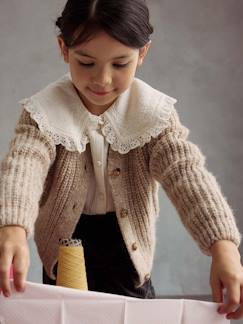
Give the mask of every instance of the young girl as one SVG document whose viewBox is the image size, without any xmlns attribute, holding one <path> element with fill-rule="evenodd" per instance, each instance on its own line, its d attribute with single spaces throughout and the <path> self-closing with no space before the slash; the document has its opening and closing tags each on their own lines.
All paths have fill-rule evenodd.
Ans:
<svg viewBox="0 0 243 324">
<path fill-rule="evenodd" d="M 18 292 L 24 290 L 29 264 L 29 253 L 27 240 L 33 234 L 43 266 L 43 283 L 55 284 L 59 238 L 81 238 L 84 247 L 89 290 L 146 298 L 156 298 L 151 276 L 155 246 L 155 224 L 159 214 L 158 191 L 160 184 L 177 209 L 183 223 L 203 253 L 212 256 L 212 267 L 210 279 L 214 301 L 223 303 L 223 288 L 227 289 L 228 301 L 221 306 L 221 312 L 235 318 L 243 317 L 243 274 L 239 251 L 240 235 L 232 211 L 223 195 L 215 178 L 205 167 L 205 158 L 197 146 L 187 140 L 189 130 L 182 125 L 174 105 L 176 100 L 135 77 L 136 70 L 142 65 L 151 44 L 150 37 L 154 30 L 149 21 L 149 12 L 144 0 L 69 0 L 56 24 L 60 31 L 58 41 L 63 58 L 69 66 L 69 72 L 30 97 L 20 101 L 23 109 L 9 151 L 1 163 L 0 208 L 0 268 L 1 286 L 4 296 L 10 296 L 8 273 L 12 262 L 14 269 L 14 283 Z"/>
</svg>

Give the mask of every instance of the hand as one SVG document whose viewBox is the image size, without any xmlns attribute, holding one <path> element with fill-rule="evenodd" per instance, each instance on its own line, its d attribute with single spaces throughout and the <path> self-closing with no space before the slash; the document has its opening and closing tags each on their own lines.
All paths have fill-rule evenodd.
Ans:
<svg viewBox="0 0 243 324">
<path fill-rule="evenodd" d="M 241 257 L 238 249 L 234 243 L 230 241 L 222 240 L 223 241 L 218 241 L 211 246 L 212 260 L 210 282 L 213 294 L 213 301 L 219 303 L 225 303 L 219 307 L 218 312 L 221 314 L 227 314 L 226 319 L 238 319 L 243 318 L 243 268 L 241 262 Z M 228 301 L 224 302 L 224 298 L 223 289 L 226 289 L 227 293 L 227 300 Z"/>
<path fill-rule="evenodd" d="M 24 228 L 17 225 L 8 225 L 0 228 L 0 287 L 5 297 L 9 297 L 11 294 L 10 287 L 9 274 L 12 262 L 13 264 L 13 277 L 15 289 L 20 292 L 24 291 L 25 287 L 25 282 L 27 275 L 30 262 L 29 249 L 26 236 L 26 232 Z"/>
</svg>

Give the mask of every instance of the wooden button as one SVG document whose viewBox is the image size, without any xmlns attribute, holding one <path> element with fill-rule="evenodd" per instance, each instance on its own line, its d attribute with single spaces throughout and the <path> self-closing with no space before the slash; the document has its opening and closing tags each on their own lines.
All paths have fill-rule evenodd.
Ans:
<svg viewBox="0 0 243 324">
<path fill-rule="evenodd" d="M 121 172 L 122 171 L 118 168 L 117 168 L 113 170 L 112 175 L 115 176 L 119 176 Z"/>
<path fill-rule="evenodd" d="M 72 208 L 73 210 L 76 209 L 77 205 L 77 203 L 74 203 Z"/>
<path fill-rule="evenodd" d="M 138 246 L 137 248 L 137 245 L 135 241 L 132 245 L 132 249 L 133 251 L 137 250 Z"/>
<path fill-rule="evenodd" d="M 123 218 L 128 216 L 128 210 L 126 209 L 122 209 L 121 212 L 121 217 Z"/>
</svg>

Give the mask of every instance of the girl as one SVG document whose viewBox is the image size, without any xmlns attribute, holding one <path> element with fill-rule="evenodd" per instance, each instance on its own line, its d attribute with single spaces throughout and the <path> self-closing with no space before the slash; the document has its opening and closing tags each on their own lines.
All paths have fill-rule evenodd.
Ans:
<svg viewBox="0 0 243 324">
<path fill-rule="evenodd" d="M 30 97 L 20 101 L 23 108 L 9 151 L 1 163 L 0 210 L 0 268 L 2 292 L 6 296 L 10 295 L 8 273 L 12 262 L 14 267 L 14 285 L 19 292 L 24 289 L 29 263 L 29 253 L 27 240 L 33 234 L 43 266 L 43 283 L 55 284 L 59 238 L 73 237 L 82 239 L 84 248 L 89 289 L 99 291 L 143 298 L 155 298 L 151 275 L 155 245 L 155 224 L 159 213 L 158 190 L 161 185 L 177 209 L 183 223 L 203 253 L 212 256 L 211 281 L 214 301 L 223 302 L 223 288 L 227 288 L 228 300 L 221 308 L 221 312 L 235 318 L 243 317 L 243 274 L 239 251 L 240 235 L 233 214 L 214 177 L 205 167 L 205 158 L 197 146 L 187 140 L 189 130 L 182 125 L 174 105 L 176 100 L 135 77 L 137 69 L 142 65 L 151 44 L 150 37 L 154 30 L 149 21 L 149 12 L 144 0 L 69 0 L 55 25 L 60 29 L 58 41 L 63 58 L 69 66 L 69 72 Z"/>
</svg>

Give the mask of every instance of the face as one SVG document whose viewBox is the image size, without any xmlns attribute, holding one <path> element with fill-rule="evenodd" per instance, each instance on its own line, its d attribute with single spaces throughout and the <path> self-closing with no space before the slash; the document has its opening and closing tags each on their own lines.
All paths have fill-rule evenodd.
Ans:
<svg viewBox="0 0 243 324">
<path fill-rule="evenodd" d="M 58 42 L 65 62 L 69 64 L 69 68 L 72 80 L 78 94 L 89 111 L 98 116 L 108 109 L 121 93 L 128 89 L 132 82 L 138 66 L 142 65 L 144 59 L 150 46 L 150 42 L 141 49 L 134 49 L 126 46 L 114 39 L 101 30 L 94 38 L 87 42 L 81 44 L 72 49 L 68 49 L 63 42 L 62 38 L 58 37 Z"/>
</svg>

